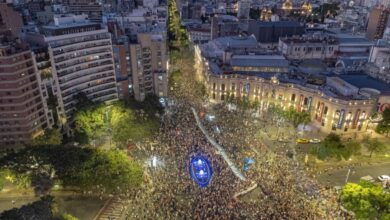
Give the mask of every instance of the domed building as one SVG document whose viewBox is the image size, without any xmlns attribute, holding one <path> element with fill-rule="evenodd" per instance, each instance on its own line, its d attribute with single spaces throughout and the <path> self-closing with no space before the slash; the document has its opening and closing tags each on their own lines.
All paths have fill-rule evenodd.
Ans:
<svg viewBox="0 0 390 220">
<path fill-rule="evenodd" d="M 301 7 L 301 13 L 304 14 L 310 14 L 312 11 L 312 5 L 310 3 L 306 2 L 304 2 L 304 3 Z"/>
<path fill-rule="evenodd" d="M 282 8 L 284 10 L 292 10 L 293 9 L 293 5 L 291 1 L 289 0 L 287 0 L 283 3 Z"/>
</svg>

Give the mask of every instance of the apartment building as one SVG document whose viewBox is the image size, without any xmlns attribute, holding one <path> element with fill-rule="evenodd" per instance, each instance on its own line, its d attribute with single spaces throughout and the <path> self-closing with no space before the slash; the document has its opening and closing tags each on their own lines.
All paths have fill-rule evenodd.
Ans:
<svg viewBox="0 0 390 220">
<path fill-rule="evenodd" d="M 27 46 L 17 42 L 3 42 L 0 46 L 0 150 L 17 147 L 22 147 L 27 144 L 35 137 L 43 132 L 43 130 L 50 127 L 49 119 L 47 108 L 43 100 L 42 92 L 40 89 L 40 78 L 32 52 Z"/>
<path fill-rule="evenodd" d="M 132 85 L 131 85 L 135 99 L 141 101 L 149 94 L 154 94 L 159 97 L 163 97 L 167 96 L 168 90 L 167 59 L 166 36 L 165 32 L 151 32 L 147 33 L 139 33 L 137 36 L 137 43 L 130 43 L 130 56 L 132 79 Z"/>
<path fill-rule="evenodd" d="M 47 43 L 49 52 L 53 78 L 53 93 L 57 95 L 58 104 L 57 111 L 60 118 L 64 123 L 71 118 L 77 101 L 73 96 L 81 92 L 87 95 L 92 101 L 101 102 L 109 102 L 117 99 L 118 97 L 115 77 L 114 62 L 112 49 L 111 36 L 107 29 L 102 28 L 100 24 L 89 22 L 84 14 L 79 16 L 58 17 L 54 18 L 54 24 L 43 27 L 44 33 L 44 41 Z"/>
<path fill-rule="evenodd" d="M 386 7 L 381 6 L 373 9 L 370 11 L 368 21 L 366 36 L 369 40 L 377 40 L 382 38 L 386 28 L 390 11 L 390 10 L 385 8 Z"/>
<path fill-rule="evenodd" d="M 116 41 L 113 45 L 113 52 L 115 64 L 115 73 L 116 77 L 118 94 L 118 98 L 121 99 L 128 100 L 132 94 L 132 88 L 131 69 L 130 52 L 129 41 L 127 37 L 123 36 Z"/>
<path fill-rule="evenodd" d="M 16 11 L 12 8 L 11 4 L 1 3 L 0 4 L 0 33 L 6 32 L 9 31 L 12 33 L 12 37 L 17 37 L 20 32 L 23 25 L 23 21 L 21 15 Z"/>
</svg>

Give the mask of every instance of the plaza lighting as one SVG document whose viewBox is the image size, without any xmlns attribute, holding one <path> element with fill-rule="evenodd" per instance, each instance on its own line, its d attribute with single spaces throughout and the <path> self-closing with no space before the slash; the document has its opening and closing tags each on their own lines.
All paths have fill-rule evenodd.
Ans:
<svg viewBox="0 0 390 220">
<path fill-rule="evenodd" d="M 155 156 L 153 156 L 152 161 L 152 167 L 157 167 L 157 157 Z"/>
</svg>

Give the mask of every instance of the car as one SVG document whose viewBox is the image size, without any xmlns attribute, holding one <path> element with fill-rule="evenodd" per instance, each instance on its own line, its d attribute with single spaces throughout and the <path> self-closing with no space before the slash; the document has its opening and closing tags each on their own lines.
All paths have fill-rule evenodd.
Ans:
<svg viewBox="0 0 390 220">
<path fill-rule="evenodd" d="M 381 182 L 390 181 L 390 176 L 388 175 L 381 175 L 379 176 L 378 177 L 378 178 Z"/>
<path fill-rule="evenodd" d="M 312 143 L 316 144 L 321 142 L 321 140 L 316 138 L 312 138 L 314 139 L 310 139 L 309 142 Z"/>
<path fill-rule="evenodd" d="M 369 175 L 365 176 L 364 176 L 359 179 L 366 181 L 367 182 L 369 182 L 374 183 L 375 181 L 373 177 Z"/>
<path fill-rule="evenodd" d="M 296 143 L 299 144 L 305 144 L 309 143 L 309 140 L 304 138 L 298 138 L 297 140 L 296 138 Z"/>
</svg>

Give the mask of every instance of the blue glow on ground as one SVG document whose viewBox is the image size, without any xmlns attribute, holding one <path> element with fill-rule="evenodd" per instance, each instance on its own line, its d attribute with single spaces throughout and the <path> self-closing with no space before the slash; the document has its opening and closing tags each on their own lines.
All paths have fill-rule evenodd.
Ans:
<svg viewBox="0 0 390 220">
<path fill-rule="evenodd" d="M 189 166 L 189 170 L 191 178 L 201 187 L 205 187 L 208 186 L 211 180 L 212 174 L 212 170 L 211 166 L 209 162 L 205 157 L 201 156 L 194 156 L 191 160 Z"/>
</svg>

